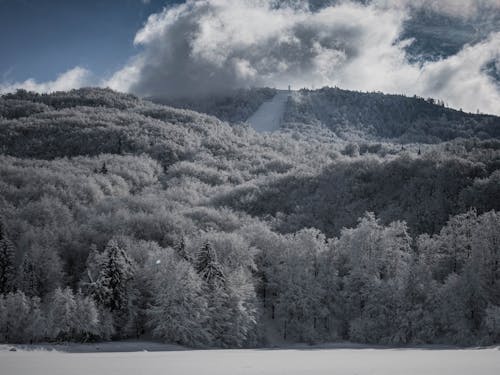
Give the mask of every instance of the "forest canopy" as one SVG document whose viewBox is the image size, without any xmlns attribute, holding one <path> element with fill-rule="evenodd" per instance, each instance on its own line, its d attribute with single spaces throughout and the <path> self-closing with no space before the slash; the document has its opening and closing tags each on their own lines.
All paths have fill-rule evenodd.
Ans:
<svg viewBox="0 0 500 375">
<path fill-rule="evenodd" d="M 244 92 L 230 102 L 209 101 L 186 105 L 224 118 L 155 103 L 105 89 L 89 88 L 43 95 L 22 91 L 0 97 L 0 341 L 13 342 L 76 340 L 80 341 L 149 336 L 190 346 L 244 347 L 268 344 L 275 340 L 309 342 L 344 340 L 368 343 L 433 343 L 488 344 L 500 341 L 500 134 L 498 117 L 466 114 L 420 99 L 326 89 L 300 92 L 300 102 L 293 98 L 288 102 L 283 131 L 258 134 L 226 108 L 253 108 L 271 93 L 257 90 Z"/>
</svg>

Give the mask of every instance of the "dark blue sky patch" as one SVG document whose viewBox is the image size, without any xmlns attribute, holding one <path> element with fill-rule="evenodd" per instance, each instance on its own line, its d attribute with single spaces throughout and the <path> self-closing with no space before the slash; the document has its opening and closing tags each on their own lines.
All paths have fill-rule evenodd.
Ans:
<svg viewBox="0 0 500 375">
<path fill-rule="evenodd" d="M 145 22 L 150 14 L 160 11 L 165 5 L 182 2 L 178 0 L 152 0 L 146 2 L 136 0 L 0 0 L 0 82 L 7 82 L 23 81 L 32 77 L 39 81 L 52 80 L 59 74 L 78 65 L 91 71 L 95 76 L 100 77 L 111 74 L 122 66 L 129 57 L 137 53 L 138 49 L 132 44 L 135 34 Z"/>
</svg>

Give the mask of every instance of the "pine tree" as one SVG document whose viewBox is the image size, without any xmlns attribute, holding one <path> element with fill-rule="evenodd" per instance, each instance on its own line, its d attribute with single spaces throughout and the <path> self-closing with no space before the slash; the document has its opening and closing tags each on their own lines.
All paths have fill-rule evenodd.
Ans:
<svg viewBox="0 0 500 375">
<path fill-rule="evenodd" d="M 202 279 L 206 282 L 208 286 L 212 289 L 217 286 L 224 284 L 225 278 L 221 265 L 218 263 L 216 252 L 208 241 L 200 250 L 197 256 L 196 263 L 196 270 Z"/>
<path fill-rule="evenodd" d="M 126 306 L 127 295 L 126 284 L 131 278 L 133 273 L 131 261 L 123 249 L 120 248 L 115 240 L 111 240 L 106 247 L 102 258 L 102 262 L 99 266 L 99 274 L 95 282 L 96 286 L 94 293 L 95 299 L 103 306 L 109 309 L 113 312 L 121 309 Z"/>
<path fill-rule="evenodd" d="M 190 260 L 190 258 L 186 251 L 186 245 L 184 236 L 182 236 L 174 248 L 175 251 L 179 258 L 183 259 L 189 262 Z"/>
<path fill-rule="evenodd" d="M 129 282 L 132 279 L 134 271 L 132 263 L 125 251 L 119 247 L 117 241 L 112 239 L 107 245 L 103 254 L 95 258 L 98 264 L 89 268 L 96 268 L 98 271 L 97 279 L 90 285 L 91 293 L 94 299 L 98 304 L 112 313 L 115 325 L 118 331 L 126 326 L 129 294 L 128 288 Z M 95 256 L 95 254 L 90 255 Z"/>
<path fill-rule="evenodd" d="M 230 331 L 232 323 L 230 309 L 230 305 L 228 289 L 226 283 L 226 279 L 221 266 L 217 259 L 217 255 L 215 250 L 209 242 L 206 242 L 198 253 L 195 266 L 196 271 L 205 284 L 205 291 L 208 303 L 209 319 L 208 325 L 210 335 L 212 338 L 212 344 L 216 346 L 226 346 L 230 345 L 226 339 L 226 334 Z"/>
<path fill-rule="evenodd" d="M 26 295 L 31 296 L 35 296 L 39 294 L 40 283 L 39 278 L 36 272 L 35 264 L 28 253 L 24 255 L 23 260 L 20 267 L 20 277 L 19 284 L 20 288 Z"/>
<path fill-rule="evenodd" d="M 14 247 L 12 243 L 7 237 L 5 226 L 0 219 L 0 294 L 5 294 L 15 290 L 15 285 L 16 272 L 15 268 L 15 251 Z"/>
<path fill-rule="evenodd" d="M 100 173 L 105 174 L 109 173 L 108 172 L 108 170 L 105 162 L 104 161 L 100 170 Z"/>
</svg>

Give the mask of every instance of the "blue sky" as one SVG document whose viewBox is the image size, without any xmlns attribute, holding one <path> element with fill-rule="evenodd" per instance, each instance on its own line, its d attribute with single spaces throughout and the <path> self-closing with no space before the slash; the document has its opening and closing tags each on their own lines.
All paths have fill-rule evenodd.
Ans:
<svg viewBox="0 0 500 375">
<path fill-rule="evenodd" d="M 0 82 L 19 82 L 33 77 L 40 81 L 51 80 L 61 73 L 76 66 L 86 68 L 98 77 L 111 74 L 122 66 L 127 59 L 138 52 L 138 48 L 133 45 L 133 38 L 150 14 L 160 11 L 164 6 L 176 2 L 172 0 L 152 0 L 148 1 L 136 0 L 0 0 Z"/>
</svg>

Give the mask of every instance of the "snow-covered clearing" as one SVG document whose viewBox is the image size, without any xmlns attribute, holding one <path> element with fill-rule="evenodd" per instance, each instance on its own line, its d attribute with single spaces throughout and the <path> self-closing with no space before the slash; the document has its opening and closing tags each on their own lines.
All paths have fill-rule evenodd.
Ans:
<svg viewBox="0 0 500 375">
<path fill-rule="evenodd" d="M 103 374 L 110 375 L 166 374 L 179 375 L 205 375 L 270 374 L 333 375 L 337 374 L 378 375 L 469 375 L 473 374 L 490 375 L 500 375 L 500 348 L 474 349 L 428 349 L 424 348 L 392 349 L 357 347 L 300 347 L 284 349 L 212 350 L 175 350 L 176 346 L 161 352 L 94 352 L 95 346 L 88 346 L 89 351 L 76 353 L 37 350 L 31 351 L 19 350 L 15 352 L 8 351 L 6 346 L 0 349 L 0 374 L 11 375 L 73 375 Z"/>
<path fill-rule="evenodd" d="M 279 91 L 271 100 L 263 103 L 259 108 L 247 121 L 257 132 L 271 132 L 279 129 L 283 118 L 287 100 L 290 95 L 290 91 Z"/>
</svg>

